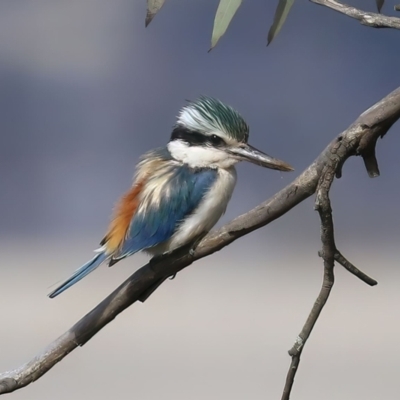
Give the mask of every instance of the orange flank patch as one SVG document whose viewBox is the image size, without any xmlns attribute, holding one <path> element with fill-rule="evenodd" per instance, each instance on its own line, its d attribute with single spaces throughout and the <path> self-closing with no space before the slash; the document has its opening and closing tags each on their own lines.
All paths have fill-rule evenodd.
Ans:
<svg viewBox="0 0 400 400">
<path fill-rule="evenodd" d="M 107 253 L 111 254 L 121 246 L 125 238 L 133 216 L 135 213 L 139 205 L 139 195 L 144 185 L 143 181 L 134 185 L 120 200 L 117 204 L 115 209 L 113 218 L 110 224 L 108 232 L 104 240 L 106 245 Z"/>
</svg>

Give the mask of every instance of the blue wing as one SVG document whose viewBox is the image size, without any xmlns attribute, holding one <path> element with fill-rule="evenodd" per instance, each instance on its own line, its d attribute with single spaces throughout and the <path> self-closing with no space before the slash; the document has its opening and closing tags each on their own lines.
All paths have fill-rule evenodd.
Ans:
<svg viewBox="0 0 400 400">
<path fill-rule="evenodd" d="M 217 178 L 217 171 L 214 169 L 193 169 L 186 166 L 173 167 L 172 175 L 170 169 L 166 175 L 166 179 L 161 190 L 161 194 L 157 200 L 147 204 L 146 211 L 137 213 L 133 216 L 128 233 L 127 237 L 119 252 L 112 257 L 114 262 L 133 254 L 141 250 L 153 247 L 170 239 L 183 220 L 194 211 Z"/>
</svg>

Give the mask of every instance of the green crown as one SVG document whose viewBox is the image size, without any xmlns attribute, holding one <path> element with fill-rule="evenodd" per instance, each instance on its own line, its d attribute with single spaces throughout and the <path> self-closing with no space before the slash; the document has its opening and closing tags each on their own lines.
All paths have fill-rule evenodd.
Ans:
<svg viewBox="0 0 400 400">
<path fill-rule="evenodd" d="M 249 126 L 238 112 L 231 107 L 214 98 L 202 96 L 197 100 L 192 102 L 185 108 L 189 111 L 191 109 L 197 112 L 204 121 L 196 121 L 199 125 L 203 125 L 205 129 L 210 126 L 220 130 L 228 136 L 233 139 L 240 142 L 247 142 L 249 134 Z"/>
</svg>

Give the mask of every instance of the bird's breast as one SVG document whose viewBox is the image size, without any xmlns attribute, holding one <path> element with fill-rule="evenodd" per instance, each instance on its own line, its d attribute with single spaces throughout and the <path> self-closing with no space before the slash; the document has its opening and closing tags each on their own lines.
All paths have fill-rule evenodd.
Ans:
<svg viewBox="0 0 400 400">
<path fill-rule="evenodd" d="M 232 195 L 236 182 L 236 171 L 234 167 L 227 169 L 219 169 L 217 178 L 193 213 L 183 221 L 167 245 L 167 252 L 191 242 L 203 234 L 208 233 L 211 229 L 225 212 L 229 201 Z"/>
</svg>

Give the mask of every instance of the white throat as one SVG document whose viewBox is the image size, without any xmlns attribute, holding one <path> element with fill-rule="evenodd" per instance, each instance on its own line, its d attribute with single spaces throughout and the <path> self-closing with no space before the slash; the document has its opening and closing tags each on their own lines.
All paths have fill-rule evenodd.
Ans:
<svg viewBox="0 0 400 400">
<path fill-rule="evenodd" d="M 239 161 L 231 157 L 224 151 L 218 148 L 198 146 L 190 146 L 185 142 L 181 140 L 174 140 L 168 143 L 167 147 L 172 157 L 176 160 L 188 165 L 193 168 L 200 168 L 204 167 L 213 168 L 222 168 L 226 169 L 231 167 Z"/>
</svg>

